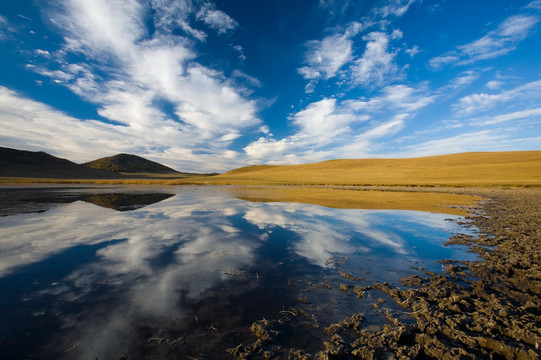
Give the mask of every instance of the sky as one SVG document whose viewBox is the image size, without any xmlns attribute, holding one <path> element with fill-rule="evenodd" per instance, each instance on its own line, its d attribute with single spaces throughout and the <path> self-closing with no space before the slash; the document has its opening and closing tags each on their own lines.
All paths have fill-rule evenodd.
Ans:
<svg viewBox="0 0 541 360">
<path fill-rule="evenodd" d="M 33 151 L 42 151 L 80 163 L 119 153 L 135 154 L 187 172 L 221 172 L 252 164 L 299 164 L 342 158 L 414 157 L 475 151 L 541 150 L 541 0 L 383 0 L 379 1 L 325 0 L 20 0 L 0 2 L 0 146 Z"/>
</svg>

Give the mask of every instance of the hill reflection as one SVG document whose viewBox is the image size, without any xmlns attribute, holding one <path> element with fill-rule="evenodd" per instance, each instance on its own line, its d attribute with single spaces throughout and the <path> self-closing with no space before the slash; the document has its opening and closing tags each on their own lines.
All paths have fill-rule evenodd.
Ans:
<svg viewBox="0 0 541 360">
<path fill-rule="evenodd" d="M 100 194 L 82 197 L 81 200 L 103 207 L 113 209 L 119 211 L 129 211 L 133 210 L 162 201 L 175 195 L 173 194 L 158 193 L 144 194 L 109 193 L 111 194 Z"/>
</svg>

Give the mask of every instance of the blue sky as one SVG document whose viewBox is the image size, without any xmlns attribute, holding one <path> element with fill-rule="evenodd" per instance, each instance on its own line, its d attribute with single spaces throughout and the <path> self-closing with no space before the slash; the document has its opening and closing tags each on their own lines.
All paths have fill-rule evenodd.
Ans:
<svg viewBox="0 0 541 360">
<path fill-rule="evenodd" d="M 223 171 L 251 164 L 294 164 L 340 158 L 407 157 L 475 151 L 541 150 L 541 0 L 526 1 L 406 0 L 361 1 L 345 0 L 238 0 L 218 1 L 194 0 L 22 0 L 0 2 L 0 146 L 44 151 L 79 163 L 123 152 L 140 155 L 184 171 Z"/>
</svg>

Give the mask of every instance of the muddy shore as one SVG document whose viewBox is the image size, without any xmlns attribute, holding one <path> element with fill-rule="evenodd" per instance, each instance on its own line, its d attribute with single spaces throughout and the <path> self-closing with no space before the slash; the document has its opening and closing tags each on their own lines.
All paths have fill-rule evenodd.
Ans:
<svg viewBox="0 0 541 360">
<path fill-rule="evenodd" d="M 277 319 L 256 321 L 250 329 L 252 339 L 227 350 L 231 356 L 238 359 L 478 359 L 539 359 L 541 355 L 541 189 L 477 189 L 409 188 L 408 191 L 439 191 L 480 196 L 484 198 L 466 218 L 464 225 L 476 227 L 479 231 L 478 235 L 456 235 L 450 238 L 448 245 L 456 244 L 467 245 L 471 251 L 477 253 L 481 260 L 456 262 L 451 260 L 442 261 L 443 273 L 437 274 L 419 269 L 421 275 L 408 276 L 401 280 L 403 286 L 394 288 L 385 283 L 375 283 L 370 286 L 345 287 L 343 291 L 353 291 L 360 298 L 371 292 L 378 294 L 385 293 L 401 307 L 402 311 L 381 310 L 388 322 L 380 328 L 374 329 L 364 325 L 364 314 L 356 314 L 324 329 L 319 351 L 311 352 L 296 348 L 277 346 L 274 339 L 285 328 L 318 328 L 318 321 L 309 321 L 301 309 L 290 309 Z M 376 309 L 383 300 L 379 298 L 373 305 Z M 403 189 L 386 188 L 390 191 Z"/>
</svg>

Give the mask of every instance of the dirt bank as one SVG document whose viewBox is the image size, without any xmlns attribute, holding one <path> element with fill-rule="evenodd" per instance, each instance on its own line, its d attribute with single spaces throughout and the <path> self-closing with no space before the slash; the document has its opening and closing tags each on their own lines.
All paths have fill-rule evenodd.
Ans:
<svg viewBox="0 0 541 360">
<path fill-rule="evenodd" d="M 305 320 L 301 311 L 292 308 L 280 318 L 254 323 L 251 328 L 253 342 L 228 349 L 233 358 L 306 359 L 499 359 L 540 359 L 541 352 L 541 189 L 437 189 L 441 191 L 477 195 L 485 198 L 467 218 L 469 223 L 480 230 L 478 236 L 455 235 L 448 243 L 468 245 L 472 251 L 478 253 L 482 260 L 469 262 L 442 261 L 444 271 L 441 275 L 428 272 L 403 278 L 401 288 L 392 288 L 387 284 L 376 283 L 360 290 L 359 297 L 371 292 L 388 294 L 404 311 L 386 311 L 387 324 L 380 328 L 365 326 L 363 314 L 358 314 L 325 328 L 325 334 L 319 351 L 311 353 L 298 349 L 277 346 L 274 339 L 286 323 L 291 327 L 318 328 L 318 323 Z M 404 321 L 404 314 L 411 317 Z"/>
</svg>

